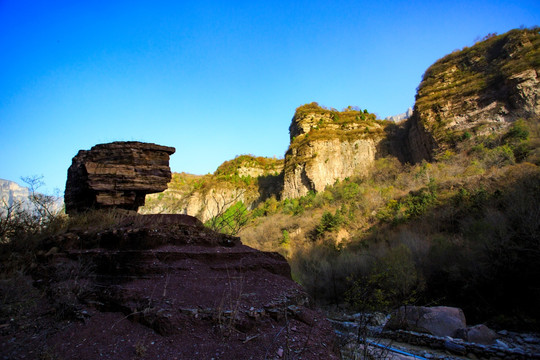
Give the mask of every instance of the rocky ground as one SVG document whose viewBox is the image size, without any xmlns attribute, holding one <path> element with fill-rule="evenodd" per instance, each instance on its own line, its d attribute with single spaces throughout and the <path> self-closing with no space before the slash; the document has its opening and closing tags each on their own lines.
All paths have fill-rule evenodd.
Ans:
<svg viewBox="0 0 540 360">
<path fill-rule="evenodd" d="M 329 316 L 341 344 L 341 353 L 346 359 L 354 358 L 367 353 L 376 358 L 393 359 L 435 359 L 440 360 L 463 359 L 540 359 L 540 334 L 528 333 L 520 333 L 503 330 L 497 332 L 497 337 L 492 344 L 479 344 L 448 336 L 437 336 L 410 331 L 384 329 L 389 317 L 379 313 L 373 314 L 337 314 L 333 310 Z"/>
<path fill-rule="evenodd" d="M 384 327 L 389 317 L 379 314 L 343 314 L 335 311 L 325 314 L 312 306 L 306 292 L 292 280 L 287 262 L 278 254 L 261 252 L 242 245 L 238 238 L 215 233 L 205 228 L 194 218 L 178 215 L 149 215 L 124 218 L 114 225 L 81 230 L 74 229 L 45 240 L 34 262 L 29 264 L 26 276 L 23 272 L 0 280 L 0 359 L 305 359 L 356 359 L 368 354 L 374 358 L 407 359 L 540 359 L 540 337 L 536 334 L 523 334 L 507 331 L 499 331 L 492 343 L 482 345 L 447 336 L 438 336 L 407 330 L 390 330 Z"/>
<path fill-rule="evenodd" d="M 38 260 L 32 266 L 32 277 L 22 276 L 3 281 L 0 294 L 3 301 L 0 319 L 0 344 L 3 359 L 297 359 L 337 359 L 332 326 L 320 311 L 312 307 L 306 292 L 290 278 L 290 269 L 284 258 L 277 254 L 260 252 L 242 245 L 238 239 L 214 233 L 186 217 L 178 216 L 138 217 L 104 230 L 94 231 L 72 231 L 47 240 Z"/>
</svg>

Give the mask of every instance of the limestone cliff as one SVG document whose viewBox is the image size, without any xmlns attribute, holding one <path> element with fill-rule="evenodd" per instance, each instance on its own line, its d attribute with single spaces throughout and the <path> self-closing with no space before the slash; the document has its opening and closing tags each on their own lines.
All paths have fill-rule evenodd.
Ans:
<svg viewBox="0 0 540 360">
<path fill-rule="evenodd" d="M 284 180 L 282 198 L 294 198 L 306 195 L 310 191 L 320 192 L 327 186 L 334 184 L 336 180 L 341 180 L 349 176 L 366 174 L 374 162 L 379 145 L 384 136 L 385 123 L 376 120 L 375 115 L 350 107 L 341 112 L 334 109 L 326 109 L 321 107 L 316 103 L 311 103 L 298 108 L 293 118 L 290 130 L 291 143 L 285 157 Z"/>
<path fill-rule="evenodd" d="M 15 182 L 7 180 L 0 179 L 0 215 L 4 214 L 9 207 L 16 207 L 20 210 L 32 212 L 36 210 L 35 204 L 31 201 L 32 193 L 29 188 L 21 186 Z M 35 191 L 35 196 L 42 201 L 47 199 L 45 202 L 48 208 L 52 212 L 60 212 L 64 206 L 63 197 L 48 195 L 46 195 Z"/>
<path fill-rule="evenodd" d="M 471 47 L 456 51 L 433 64 L 425 73 L 417 91 L 414 113 L 408 123 L 408 142 L 412 161 L 417 162 L 423 159 L 432 160 L 439 152 L 452 147 L 465 138 L 501 131 L 514 121 L 520 118 L 540 117 L 540 40 L 539 27 L 534 29 L 514 30 L 499 36 L 492 35 Z"/>
<path fill-rule="evenodd" d="M 251 155 L 240 155 L 232 160 L 226 161 L 218 167 L 214 174 L 219 177 L 238 177 L 242 178 L 247 177 L 251 177 L 256 178 L 261 176 L 276 175 L 280 173 L 283 169 L 283 160 L 274 158 L 258 157 Z"/>
<path fill-rule="evenodd" d="M 140 213 L 147 214 L 153 213 L 172 214 L 183 214 L 195 216 L 203 222 L 221 214 L 229 208 L 239 202 L 245 204 L 248 209 L 252 208 L 254 203 L 258 200 L 259 194 L 242 187 L 236 187 L 226 182 L 216 182 L 210 181 L 204 188 L 183 192 L 180 190 L 168 189 L 161 195 L 151 195 L 147 197 L 148 205 L 140 209 Z"/>
<path fill-rule="evenodd" d="M 305 195 L 310 191 L 321 192 L 325 187 L 348 177 L 368 174 L 376 158 L 391 155 L 403 162 L 418 162 L 424 160 L 435 160 L 440 152 L 455 146 L 464 139 L 500 131 L 519 118 L 540 118 L 540 39 L 539 28 L 511 31 L 501 36 L 491 36 L 471 47 L 452 53 L 433 64 L 426 72 L 418 88 L 414 110 L 384 121 L 377 120 L 374 114 L 350 106 L 342 111 L 321 107 L 316 102 L 298 107 L 290 125 L 290 144 L 283 163 L 243 155 L 221 165 L 213 175 L 207 175 L 194 180 L 191 187 L 180 190 L 170 186 L 166 194 L 154 195 L 149 199 L 176 198 L 171 208 L 160 207 L 159 212 L 179 212 L 197 216 L 205 222 L 225 207 L 241 201 L 250 209 L 268 197 L 295 198 Z M 409 117 L 404 121 L 394 122 L 402 117 Z M 156 212 L 155 204 L 151 211 Z"/>
<path fill-rule="evenodd" d="M 248 209 L 252 209 L 261 201 L 280 192 L 282 184 L 282 180 L 283 159 L 257 157 L 250 155 L 241 155 L 232 160 L 224 162 L 214 173 L 202 176 L 180 173 L 173 174 L 171 182 L 164 193 L 147 196 L 147 206 L 140 209 L 140 213 L 178 213 L 197 216 L 203 223 L 221 214 L 230 207 L 240 202 Z"/>
<path fill-rule="evenodd" d="M 0 179 L 0 195 L 1 205 L 6 206 L 12 206 L 14 203 L 19 202 L 24 203 L 28 202 L 28 198 L 30 194 L 30 192 L 28 188 L 20 186 L 15 182 L 7 180 Z"/>
</svg>

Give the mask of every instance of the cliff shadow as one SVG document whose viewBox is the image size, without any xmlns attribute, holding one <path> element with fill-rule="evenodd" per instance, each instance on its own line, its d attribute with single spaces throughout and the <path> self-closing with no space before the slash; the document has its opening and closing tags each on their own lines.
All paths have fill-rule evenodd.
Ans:
<svg viewBox="0 0 540 360">
<path fill-rule="evenodd" d="M 260 195 L 257 203 L 265 202 L 264 201 L 274 195 L 278 201 L 280 197 L 283 190 L 284 178 L 284 173 L 282 172 L 278 174 L 272 174 L 260 176 L 258 178 L 258 190 Z"/>
<path fill-rule="evenodd" d="M 410 119 L 398 123 L 390 122 L 385 128 L 385 138 L 377 146 L 377 158 L 392 156 L 396 157 L 401 163 L 408 163 L 412 162 L 412 158 L 408 144 L 408 134 L 410 126 L 409 123 Z"/>
</svg>

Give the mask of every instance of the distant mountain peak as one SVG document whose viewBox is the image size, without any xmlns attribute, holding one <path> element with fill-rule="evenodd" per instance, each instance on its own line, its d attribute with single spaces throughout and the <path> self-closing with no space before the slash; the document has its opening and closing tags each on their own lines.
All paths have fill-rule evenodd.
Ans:
<svg viewBox="0 0 540 360">
<path fill-rule="evenodd" d="M 391 116 L 386 117 L 385 120 L 393 121 L 394 122 L 398 122 L 409 119 L 412 115 L 413 114 L 413 110 L 412 107 L 409 107 L 406 112 Z"/>
</svg>

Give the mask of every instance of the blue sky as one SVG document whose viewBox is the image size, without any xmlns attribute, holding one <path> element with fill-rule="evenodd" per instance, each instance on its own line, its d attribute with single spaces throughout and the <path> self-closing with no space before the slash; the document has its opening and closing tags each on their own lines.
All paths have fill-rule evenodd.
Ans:
<svg viewBox="0 0 540 360">
<path fill-rule="evenodd" d="M 288 145 L 288 128 L 296 107 L 314 101 L 326 106 L 341 109 L 349 105 L 356 105 L 378 114 L 381 118 L 403 112 L 414 103 L 415 90 L 428 66 L 453 50 L 469 46 L 488 33 L 503 33 L 513 28 L 540 25 L 540 1 L 372 1 L 159 1 L 56 1 L 0 0 L 0 178 L 20 182 L 20 176 L 43 175 L 49 193 L 56 187 L 63 193 L 68 168 L 77 152 L 99 143 L 124 140 L 136 140 L 177 147 L 170 163 L 173 171 L 200 174 L 212 172 L 223 162 L 241 154 L 282 157 Z"/>
</svg>

